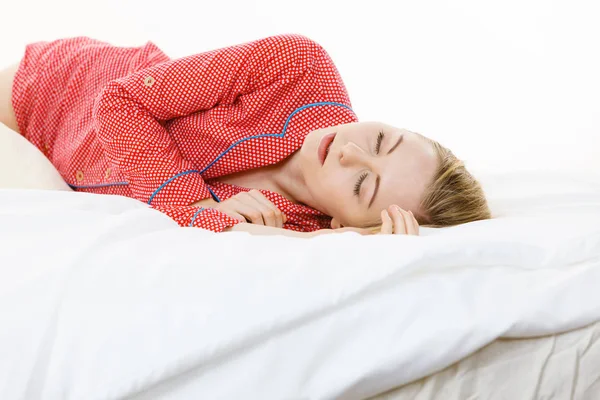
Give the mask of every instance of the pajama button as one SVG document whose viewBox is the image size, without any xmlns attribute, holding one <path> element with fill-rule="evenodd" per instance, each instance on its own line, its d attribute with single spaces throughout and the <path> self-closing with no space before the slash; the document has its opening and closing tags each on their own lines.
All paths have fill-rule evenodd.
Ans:
<svg viewBox="0 0 600 400">
<path fill-rule="evenodd" d="M 111 174 L 111 170 L 112 169 L 108 168 L 105 173 L 105 177 L 107 180 L 110 176 Z"/>
<path fill-rule="evenodd" d="M 76 178 L 78 182 L 79 182 L 83 181 L 84 177 L 83 172 L 81 171 L 77 171 L 76 174 Z"/>
<path fill-rule="evenodd" d="M 153 77 L 149 76 L 144 79 L 144 83 L 147 87 L 151 87 L 154 84 L 155 80 Z"/>
</svg>

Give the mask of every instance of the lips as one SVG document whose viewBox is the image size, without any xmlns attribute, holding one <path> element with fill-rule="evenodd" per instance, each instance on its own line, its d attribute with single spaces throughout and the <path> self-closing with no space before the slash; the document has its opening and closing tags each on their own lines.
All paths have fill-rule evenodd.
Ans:
<svg viewBox="0 0 600 400">
<path fill-rule="evenodd" d="M 318 147 L 318 156 L 319 160 L 321 163 L 321 165 L 323 165 L 328 154 L 329 148 L 333 141 L 336 135 L 336 133 L 332 133 L 324 136 L 321 141 Z"/>
</svg>

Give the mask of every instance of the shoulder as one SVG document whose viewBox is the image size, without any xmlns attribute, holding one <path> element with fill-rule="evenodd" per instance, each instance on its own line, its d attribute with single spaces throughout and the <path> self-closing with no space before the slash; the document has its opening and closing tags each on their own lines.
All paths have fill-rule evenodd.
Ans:
<svg viewBox="0 0 600 400">
<path fill-rule="evenodd" d="M 275 35 L 267 37 L 261 40 L 263 42 L 268 45 L 283 48 L 303 49 L 310 50 L 319 50 L 323 47 L 315 40 L 305 35 L 297 33 L 285 33 L 283 34 Z"/>
<path fill-rule="evenodd" d="M 288 62 L 292 61 L 296 63 L 310 62 L 323 53 L 324 49 L 320 43 L 309 37 L 298 33 L 286 33 L 263 38 L 258 41 L 258 50 L 269 54 L 273 56 L 282 57 Z"/>
</svg>

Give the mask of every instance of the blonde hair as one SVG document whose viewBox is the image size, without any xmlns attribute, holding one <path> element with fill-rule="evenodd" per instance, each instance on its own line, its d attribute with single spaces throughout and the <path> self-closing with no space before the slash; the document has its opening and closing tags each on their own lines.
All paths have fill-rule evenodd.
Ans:
<svg viewBox="0 0 600 400">
<path fill-rule="evenodd" d="M 422 138 L 431 144 L 437 156 L 438 166 L 422 197 L 418 210 L 412 210 L 420 226 L 437 228 L 452 226 L 492 218 L 491 212 L 484 192 L 480 184 L 466 169 L 464 163 L 455 156 L 452 151 L 433 140 L 417 133 Z M 379 232 L 381 228 L 380 224 L 366 228 L 374 233 Z"/>
</svg>

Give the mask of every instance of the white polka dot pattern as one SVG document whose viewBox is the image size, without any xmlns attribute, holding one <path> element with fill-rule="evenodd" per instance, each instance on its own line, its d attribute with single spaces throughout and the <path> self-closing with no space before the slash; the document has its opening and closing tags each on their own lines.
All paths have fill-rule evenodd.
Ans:
<svg viewBox="0 0 600 400">
<path fill-rule="evenodd" d="M 13 88 L 13 104 L 19 128 L 24 136 L 46 154 L 67 182 L 76 190 L 133 197 L 170 216 L 182 226 L 196 226 L 218 232 L 238 222 L 214 209 L 189 206 L 193 202 L 210 197 L 212 192 L 222 200 L 249 189 L 219 182 L 217 177 L 279 162 L 300 148 L 306 135 L 313 130 L 357 121 L 344 84 L 331 58 L 321 46 L 303 35 L 282 34 L 172 60 L 150 41 L 139 47 L 119 47 L 87 37 L 77 37 L 29 44 L 15 76 Z M 276 192 L 261 191 L 288 216 L 287 229 L 309 231 L 329 226 L 330 218 L 308 207 L 292 203 Z"/>
</svg>

